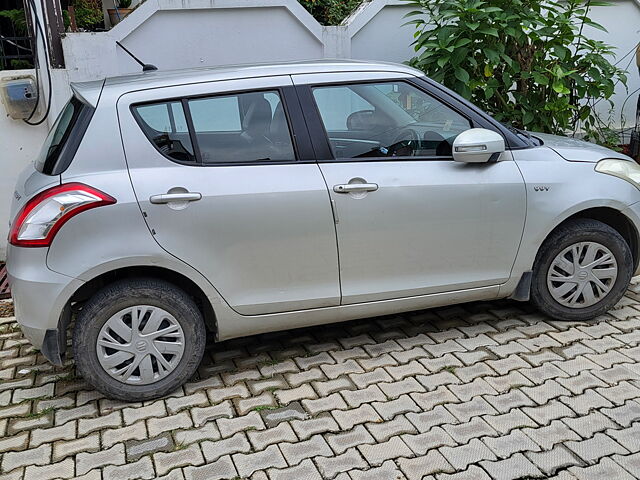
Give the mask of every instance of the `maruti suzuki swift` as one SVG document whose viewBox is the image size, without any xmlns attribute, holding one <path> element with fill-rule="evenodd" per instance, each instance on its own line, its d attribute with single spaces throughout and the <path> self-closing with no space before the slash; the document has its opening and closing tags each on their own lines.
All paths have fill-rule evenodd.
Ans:
<svg viewBox="0 0 640 480">
<path fill-rule="evenodd" d="M 202 358 L 208 331 L 217 341 L 254 334 L 473 301 L 506 298 L 531 302 L 548 316 L 563 320 L 589 319 L 607 312 L 622 296 L 639 264 L 640 166 L 623 154 L 574 139 L 525 132 L 504 125 L 411 67 L 381 63 L 322 61 L 145 73 L 73 85 L 73 95 L 56 120 L 38 158 L 20 176 L 14 195 L 7 263 L 18 322 L 31 343 L 56 365 L 62 364 L 70 334 L 78 373 L 108 397 L 136 401 L 159 397 L 179 387 L 194 374 Z"/>
</svg>

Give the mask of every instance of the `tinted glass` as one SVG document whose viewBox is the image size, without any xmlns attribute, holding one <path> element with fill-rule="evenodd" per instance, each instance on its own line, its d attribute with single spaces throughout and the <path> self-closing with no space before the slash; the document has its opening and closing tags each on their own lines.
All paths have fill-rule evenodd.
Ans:
<svg viewBox="0 0 640 480">
<path fill-rule="evenodd" d="M 313 89 L 313 94 L 336 158 L 389 157 L 426 156 L 448 157 L 452 156 L 452 143 L 457 135 L 472 127 L 469 120 L 441 102 L 408 83 L 400 82 L 384 82 L 335 86 L 317 87 Z"/>
<path fill-rule="evenodd" d="M 268 161 L 294 161 L 295 155 L 284 108 L 277 91 L 257 92 L 193 99 L 189 101 L 189 109 L 191 113 L 194 129 L 203 163 L 207 164 L 224 163 L 238 163 Z"/>
<path fill-rule="evenodd" d="M 145 134 L 161 153 L 173 159 L 183 162 L 196 162 L 195 157 L 182 104 L 178 100 L 153 104 L 143 105 L 134 107 L 134 111 Z"/>
<path fill-rule="evenodd" d="M 92 109 L 73 96 L 62 110 L 51 128 L 38 156 L 35 161 L 35 167 L 38 171 L 49 175 L 58 174 L 67 167 L 71 160 L 86 128 L 91 115 Z M 70 141 L 75 128 L 77 133 L 76 138 Z"/>
</svg>

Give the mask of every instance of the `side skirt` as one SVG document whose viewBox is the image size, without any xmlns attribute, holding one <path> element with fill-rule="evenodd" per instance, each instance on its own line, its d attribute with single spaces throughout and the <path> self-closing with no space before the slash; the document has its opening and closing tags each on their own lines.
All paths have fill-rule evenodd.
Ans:
<svg viewBox="0 0 640 480">
<path fill-rule="evenodd" d="M 492 300 L 498 297 L 499 285 L 484 287 L 388 300 L 306 310 L 264 315 L 246 316 L 239 315 L 229 309 L 225 313 L 218 316 L 219 340 L 223 340 L 262 333 L 345 321 L 363 318 L 387 315 L 468 302 L 484 300 Z"/>
</svg>

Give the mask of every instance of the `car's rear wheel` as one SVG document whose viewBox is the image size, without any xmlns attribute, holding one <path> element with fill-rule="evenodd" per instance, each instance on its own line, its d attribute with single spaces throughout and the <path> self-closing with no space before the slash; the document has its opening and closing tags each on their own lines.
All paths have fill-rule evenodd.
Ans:
<svg viewBox="0 0 640 480">
<path fill-rule="evenodd" d="M 84 305 L 77 318 L 73 341 L 75 361 L 78 372 L 84 379 L 108 397 L 128 401 L 141 401 L 160 397 L 178 388 L 195 373 L 204 353 L 206 332 L 202 315 L 195 303 L 184 291 L 165 281 L 153 279 L 129 279 L 116 282 L 99 291 Z"/>
<path fill-rule="evenodd" d="M 566 223 L 554 231 L 541 247 L 535 262 L 531 290 L 531 301 L 542 311 L 555 319 L 566 320 L 587 320 L 605 313 L 613 307 L 625 293 L 631 278 L 633 269 L 633 259 L 629 245 L 617 231 L 602 222 L 588 219 L 577 219 Z"/>
</svg>

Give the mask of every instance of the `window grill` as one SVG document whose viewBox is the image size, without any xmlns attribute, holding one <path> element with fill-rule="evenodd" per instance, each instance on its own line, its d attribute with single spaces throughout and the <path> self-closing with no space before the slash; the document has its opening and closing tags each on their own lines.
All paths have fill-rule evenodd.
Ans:
<svg viewBox="0 0 640 480">
<path fill-rule="evenodd" d="M 0 34 L 0 70 L 5 70 L 25 68 L 32 68 L 34 62 L 32 45 L 32 41 L 31 37 L 25 36 L 7 36 Z"/>
<path fill-rule="evenodd" d="M 22 0 L 0 0 L 0 70 L 8 70 L 28 68 L 32 68 L 34 64 L 34 45 L 30 34 L 32 33 L 26 18 Z"/>
</svg>

